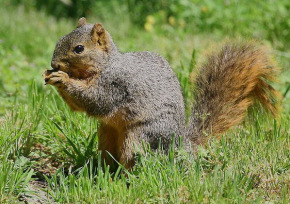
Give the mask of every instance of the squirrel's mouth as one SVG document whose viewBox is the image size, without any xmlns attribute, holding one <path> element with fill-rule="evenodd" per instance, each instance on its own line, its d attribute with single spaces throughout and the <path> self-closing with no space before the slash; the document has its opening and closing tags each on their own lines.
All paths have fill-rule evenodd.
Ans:
<svg viewBox="0 0 290 204">
<path fill-rule="evenodd" d="M 80 80 L 88 80 L 92 78 L 94 76 L 98 75 L 98 71 L 94 69 L 86 67 L 85 68 L 81 66 L 79 67 L 73 66 L 75 67 L 63 67 L 59 65 L 57 66 L 51 66 L 52 70 L 48 70 L 51 72 L 55 72 L 62 71 L 68 74 L 69 76 L 69 77 Z"/>
<path fill-rule="evenodd" d="M 56 67 L 50 67 L 52 68 L 51 72 L 55 72 L 62 71 L 66 73 L 70 76 L 71 76 L 71 72 L 66 69 L 64 69 L 61 67 L 60 66 L 60 65 Z"/>
<path fill-rule="evenodd" d="M 55 72 L 60 71 L 60 69 L 58 68 L 52 68 L 52 71 Z"/>
<path fill-rule="evenodd" d="M 60 71 L 60 65 L 56 66 L 58 67 L 52 67 L 52 71 L 55 72 Z"/>
</svg>

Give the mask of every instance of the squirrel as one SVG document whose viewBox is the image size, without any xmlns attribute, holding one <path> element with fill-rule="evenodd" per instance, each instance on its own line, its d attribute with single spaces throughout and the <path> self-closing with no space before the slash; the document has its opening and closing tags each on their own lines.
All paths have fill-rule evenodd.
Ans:
<svg viewBox="0 0 290 204">
<path fill-rule="evenodd" d="M 241 43 L 226 43 L 221 50 L 210 55 L 205 63 L 199 68 L 195 77 L 194 102 L 189 122 L 186 122 L 185 106 L 181 86 L 175 74 L 167 61 L 158 55 L 147 51 L 123 53 L 119 52 L 110 35 L 100 23 L 88 24 L 85 18 L 81 18 L 78 22 L 77 28 L 57 42 L 53 55 L 51 63 L 52 70 L 46 70 L 44 74 L 45 83 L 56 87 L 60 95 L 72 110 L 86 112 L 88 116 L 96 117 L 99 121 L 98 132 L 98 147 L 106 164 L 112 165 L 116 161 L 129 170 L 135 165 L 135 158 L 143 142 L 149 143 L 151 150 L 158 150 L 161 146 L 164 151 L 169 149 L 174 133 L 176 137 L 174 142 L 178 142 L 177 136 L 183 137 L 184 146 L 192 147 L 204 143 L 207 134 L 214 135 L 219 135 L 244 120 L 248 108 L 252 106 L 258 102 L 269 112 L 276 116 L 278 112 L 279 93 L 268 83 L 274 80 L 276 68 L 265 50 L 253 42 Z"/>
</svg>

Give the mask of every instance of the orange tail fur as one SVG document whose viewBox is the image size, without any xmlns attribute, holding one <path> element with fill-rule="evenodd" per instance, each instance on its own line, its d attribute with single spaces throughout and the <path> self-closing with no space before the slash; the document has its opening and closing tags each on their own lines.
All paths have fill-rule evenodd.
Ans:
<svg viewBox="0 0 290 204">
<path fill-rule="evenodd" d="M 192 110 L 192 114 L 188 131 L 192 140 L 196 143 L 202 143 L 204 131 L 215 134 L 223 133 L 231 127 L 236 125 L 243 121 L 245 117 L 247 109 L 258 101 L 264 108 L 275 116 L 278 112 L 279 93 L 268 83 L 275 79 L 275 73 L 277 70 L 274 65 L 265 48 L 261 48 L 253 43 L 249 43 L 241 44 L 227 44 L 216 54 L 209 56 L 207 62 L 202 65 L 198 72 L 195 82 L 196 87 L 195 92 L 195 103 Z"/>
</svg>

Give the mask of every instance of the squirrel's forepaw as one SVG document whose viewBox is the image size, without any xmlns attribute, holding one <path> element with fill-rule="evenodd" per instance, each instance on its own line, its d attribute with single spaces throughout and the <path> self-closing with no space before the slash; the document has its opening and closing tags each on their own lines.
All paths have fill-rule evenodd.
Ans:
<svg viewBox="0 0 290 204">
<path fill-rule="evenodd" d="M 48 70 L 43 73 L 45 84 L 49 84 L 54 86 L 61 87 L 65 85 L 69 81 L 69 77 L 67 73 L 60 71 L 54 72 L 50 70 Z"/>
</svg>

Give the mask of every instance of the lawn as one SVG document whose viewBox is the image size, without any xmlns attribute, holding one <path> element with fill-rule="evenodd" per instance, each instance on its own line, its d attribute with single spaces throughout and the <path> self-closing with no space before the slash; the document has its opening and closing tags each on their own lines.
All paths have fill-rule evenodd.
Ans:
<svg viewBox="0 0 290 204">
<path fill-rule="evenodd" d="M 283 94 L 280 116 L 275 120 L 258 108 L 249 114 L 244 123 L 226 133 L 221 140 L 211 139 L 192 156 L 181 148 L 173 149 L 167 154 L 153 153 L 145 146 L 146 154 L 140 157 L 133 171 L 128 172 L 121 167 L 114 173 L 109 173 L 109 166 L 104 169 L 99 168 L 102 162 L 97 149 L 97 121 L 81 113 L 72 112 L 60 97 L 54 88 L 43 84 L 42 72 L 50 68 L 50 62 L 55 45 L 58 39 L 75 28 L 79 16 L 63 16 L 52 15 L 51 10 L 36 6 L 33 0 L 22 4 L 17 1 L 2 0 L 0 4 L 0 162 L 0 203 L 38 202 L 75 203 L 262 203 L 289 203 L 290 175 L 290 137 L 290 89 L 290 24 L 289 17 L 290 1 L 255 1 L 237 4 L 237 1 L 187 0 L 174 1 L 170 6 L 158 5 L 152 4 L 144 5 L 138 1 L 126 0 L 124 4 L 113 1 L 109 4 L 102 1 L 95 4 L 96 11 L 87 13 L 88 23 L 101 22 L 110 33 L 121 52 L 149 50 L 158 53 L 167 59 L 180 80 L 186 100 L 187 110 L 191 105 L 192 98 L 189 74 L 197 68 L 190 66 L 192 59 L 199 64 L 209 52 L 227 40 L 241 39 L 256 39 L 270 48 L 271 52 L 281 69 L 277 83 L 272 85 Z M 128 9 L 134 3 L 140 16 Z"/>
</svg>

